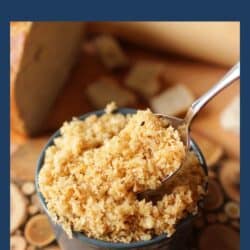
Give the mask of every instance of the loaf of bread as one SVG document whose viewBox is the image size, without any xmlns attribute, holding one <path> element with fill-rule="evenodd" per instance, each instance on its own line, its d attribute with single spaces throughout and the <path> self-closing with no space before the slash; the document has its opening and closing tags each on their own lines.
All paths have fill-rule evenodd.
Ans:
<svg viewBox="0 0 250 250">
<path fill-rule="evenodd" d="M 39 132 L 61 88 L 66 81 L 72 67 L 75 63 L 83 36 L 83 23 L 79 22 L 11 22 L 10 27 L 10 71 L 11 93 L 11 127 L 15 130 L 29 135 L 33 135 Z"/>
<path fill-rule="evenodd" d="M 228 66 L 235 64 L 239 59 L 240 49 L 240 22 L 177 22 L 157 21 L 153 22 L 147 21 L 140 22 L 92 22 L 88 23 L 88 31 L 95 33 L 109 33 L 132 42 L 155 49 L 172 53 L 176 53 L 197 59 Z"/>
</svg>

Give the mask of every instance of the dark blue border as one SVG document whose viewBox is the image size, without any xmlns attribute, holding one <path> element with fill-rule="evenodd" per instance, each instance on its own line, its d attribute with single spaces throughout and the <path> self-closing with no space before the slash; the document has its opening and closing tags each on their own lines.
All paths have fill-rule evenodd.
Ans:
<svg viewBox="0 0 250 250">
<path fill-rule="evenodd" d="M 249 152 L 250 131 L 249 127 L 250 121 L 250 97 L 249 99 L 250 87 L 249 71 L 250 63 L 250 48 L 249 46 L 250 42 L 249 23 L 249 19 L 242 18 L 241 25 L 241 80 L 240 90 L 241 102 L 240 100 L 241 109 L 240 116 L 241 114 L 240 122 L 241 126 L 240 147 L 241 158 L 240 156 L 241 165 L 240 183 L 241 191 L 241 219 L 240 226 L 241 232 L 240 237 L 241 249 L 249 249 L 249 241 L 250 209 L 250 196 L 249 192 L 250 190 L 249 181 L 250 173 L 249 160 L 250 150 Z"/>
<path fill-rule="evenodd" d="M 101 1 L 95 0 L 87 1 L 67 1 L 67 5 L 63 0 L 59 1 L 51 1 L 46 0 L 40 1 L 2 1 L 0 9 L 0 75 L 0 109 L 1 115 L 0 122 L 0 147 L 1 151 L 0 156 L 0 187 L 2 198 L 0 205 L 0 217 L 1 227 L 0 242 L 1 250 L 10 249 L 9 244 L 9 200 L 9 131 L 9 58 L 9 21 L 12 20 L 112 20 L 136 20 L 140 21 L 147 20 L 187 20 L 234 21 L 241 20 L 241 197 L 241 249 L 249 249 L 249 229 L 250 221 L 249 213 L 250 209 L 249 184 L 250 173 L 249 160 L 249 142 L 250 138 L 249 127 L 250 122 L 249 115 L 249 111 L 250 103 L 249 99 L 250 89 L 249 68 L 250 64 L 249 13 L 249 6 L 242 1 L 222 0 L 196 1 L 192 0 L 186 1 L 157 1 L 135 0 L 119 1 L 115 0 L 109 1 Z"/>
<path fill-rule="evenodd" d="M 9 215 L 10 207 L 9 191 L 10 183 L 9 179 L 10 167 L 9 161 L 10 155 L 9 151 L 10 147 L 9 139 L 10 129 L 9 96 L 9 26 L 7 20 L 0 22 L 0 31 L 1 35 L 0 50 L 1 59 L 0 68 L 0 115 L 1 116 L 0 121 L 0 185 L 1 200 L 0 205 L 0 221 L 1 225 L 0 242 L 0 249 L 9 249 L 9 225 L 10 219 Z"/>
<path fill-rule="evenodd" d="M 29 0 L 23 1 L 12 1 L 5 2 L 5 8 L 2 8 L 3 16 L 8 20 L 84 20 L 88 21 L 105 20 L 136 20 L 140 21 L 155 20 L 222 20 L 226 21 L 239 20 L 241 6 L 238 2 L 230 0 L 223 0 L 217 1 L 213 0 L 205 1 L 194 1 L 196 0 L 182 1 L 178 0 L 174 1 L 156 0 L 158 1 L 136 0 L 128 0 L 124 1 L 108 0 L 102 1 L 98 0 L 84 1 L 59 1 L 53 0 L 33 1 Z"/>
</svg>

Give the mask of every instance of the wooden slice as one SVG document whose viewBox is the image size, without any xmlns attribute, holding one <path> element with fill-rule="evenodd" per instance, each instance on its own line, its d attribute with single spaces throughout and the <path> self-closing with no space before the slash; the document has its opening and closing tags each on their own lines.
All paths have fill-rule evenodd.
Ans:
<svg viewBox="0 0 250 250">
<path fill-rule="evenodd" d="M 32 182 L 26 182 L 22 185 L 21 189 L 24 194 L 28 196 L 32 195 L 35 191 L 35 184 Z"/>
<path fill-rule="evenodd" d="M 223 162 L 220 170 L 219 175 L 220 181 L 227 195 L 233 200 L 239 202 L 240 200 L 240 166 L 239 161 L 235 160 L 228 160 Z"/>
<path fill-rule="evenodd" d="M 30 245 L 25 249 L 28 250 L 36 250 L 38 248 L 34 247 L 36 246 Z"/>
<path fill-rule="evenodd" d="M 231 228 L 221 224 L 213 224 L 204 229 L 201 234 L 199 240 L 199 249 L 202 250 L 239 250 L 240 246 L 240 240 L 239 233 L 238 233 Z"/>
<path fill-rule="evenodd" d="M 215 213 L 210 213 L 206 214 L 206 219 L 209 224 L 215 223 L 217 219 L 217 217 Z"/>
<path fill-rule="evenodd" d="M 52 242 L 55 238 L 55 236 L 51 226 L 48 219 L 46 215 L 42 214 L 40 214 L 32 217 L 25 226 L 25 228 L 24 233 L 25 237 L 29 243 L 35 246 L 42 247 L 46 246 Z"/>
<path fill-rule="evenodd" d="M 198 229 L 200 229 L 204 227 L 205 226 L 205 222 L 203 216 L 199 216 L 195 219 L 194 224 L 194 226 Z"/>
<path fill-rule="evenodd" d="M 13 250 L 26 250 L 26 246 L 27 244 L 24 238 L 25 237 L 23 237 L 19 235 L 13 235 L 15 236 L 11 236 L 10 241 L 10 249 Z"/>
<path fill-rule="evenodd" d="M 232 220 L 230 224 L 233 225 L 231 226 L 237 230 L 240 230 L 240 224 L 239 220 L 233 220 L 233 222 Z"/>
<path fill-rule="evenodd" d="M 224 210 L 228 217 L 234 219 L 238 219 L 240 216 L 240 209 L 239 204 L 235 202 L 230 201 L 226 203 L 224 207 Z"/>
<path fill-rule="evenodd" d="M 43 148 L 49 139 L 47 137 L 45 138 L 35 139 L 30 141 L 25 144 L 22 145 L 12 154 L 11 159 L 11 178 L 16 181 L 18 182 L 27 181 L 34 181 L 35 175 L 35 171 L 38 158 Z"/>
<path fill-rule="evenodd" d="M 19 145 L 17 144 L 11 143 L 10 148 L 10 155 L 11 155 L 18 149 Z"/>
<path fill-rule="evenodd" d="M 43 249 L 45 250 L 60 250 L 60 247 L 56 245 L 54 246 L 50 246 Z"/>
<path fill-rule="evenodd" d="M 221 212 L 217 214 L 217 218 L 218 222 L 222 223 L 226 223 L 228 221 L 228 217 L 226 213 L 222 212 Z"/>
<path fill-rule="evenodd" d="M 223 204 L 224 198 L 222 191 L 217 181 L 213 179 L 209 179 L 208 184 L 208 192 L 206 197 L 204 201 L 204 209 L 209 211 L 214 210 L 218 208 Z"/>
<path fill-rule="evenodd" d="M 32 204 L 33 205 L 29 205 L 28 208 L 28 213 L 31 215 L 37 214 L 40 210 L 38 206 L 37 208 L 37 206 Z"/>
<path fill-rule="evenodd" d="M 19 229 L 15 231 L 15 235 L 22 235 L 22 231 Z"/>
<path fill-rule="evenodd" d="M 27 216 L 27 208 L 26 210 L 27 204 L 27 200 L 18 188 L 14 183 L 11 183 L 10 186 L 11 209 L 10 210 L 11 214 L 10 221 L 10 232 L 12 233 L 21 226 L 24 222 Z"/>
<path fill-rule="evenodd" d="M 38 194 L 33 194 L 31 197 L 31 201 L 32 205 L 36 206 L 39 210 L 40 211 L 42 212 L 43 210 L 42 206 L 37 195 Z"/>
</svg>

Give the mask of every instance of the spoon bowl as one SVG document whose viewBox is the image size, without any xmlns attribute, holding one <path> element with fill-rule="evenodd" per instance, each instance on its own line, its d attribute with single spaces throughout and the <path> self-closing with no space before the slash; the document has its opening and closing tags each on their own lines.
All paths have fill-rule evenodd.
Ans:
<svg viewBox="0 0 250 250">
<path fill-rule="evenodd" d="M 137 198 L 140 200 L 153 201 L 151 202 L 155 203 L 162 198 L 162 197 L 166 192 L 168 184 L 172 181 L 169 180 L 171 179 L 178 173 L 181 168 L 184 161 L 185 161 L 185 157 L 184 159 L 177 169 L 173 172 L 171 173 L 163 179 L 160 186 L 156 189 L 150 189 L 140 192 L 137 193 Z M 180 134 L 180 138 L 183 143 L 185 148 L 186 154 L 190 147 L 190 136 L 187 125 L 184 119 L 172 116 L 159 114 L 154 114 L 158 117 L 162 119 L 166 119 L 167 120 L 169 125 L 171 125 L 174 129 L 178 130 Z"/>
<path fill-rule="evenodd" d="M 163 119 L 167 119 L 169 125 L 171 125 L 175 129 L 179 131 L 180 137 L 182 141 L 185 148 L 186 154 L 190 149 L 190 130 L 191 124 L 193 120 L 200 110 L 214 97 L 225 88 L 231 84 L 240 77 L 240 64 L 239 62 L 231 68 L 214 86 L 199 98 L 195 101 L 191 105 L 183 119 L 177 117 L 161 114 L 154 114 L 158 117 Z M 173 172 L 164 178 L 163 179 L 160 186 L 156 189 L 152 189 L 146 190 L 137 194 L 137 198 L 140 200 L 144 199 L 147 201 L 151 201 L 154 203 L 161 199 L 166 192 L 168 183 L 172 181 L 171 180 L 181 168 L 185 160 L 185 156 L 184 159 L 177 169 Z"/>
</svg>

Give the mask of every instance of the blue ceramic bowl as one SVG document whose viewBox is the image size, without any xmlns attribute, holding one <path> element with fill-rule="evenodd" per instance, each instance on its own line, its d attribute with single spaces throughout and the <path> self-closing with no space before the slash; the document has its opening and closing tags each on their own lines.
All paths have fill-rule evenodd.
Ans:
<svg viewBox="0 0 250 250">
<path fill-rule="evenodd" d="M 45 200 L 41 193 L 39 192 L 38 179 L 39 172 L 43 165 L 45 153 L 46 149 L 53 144 L 54 139 L 60 135 L 59 129 L 50 139 L 42 151 L 37 164 L 36 175 L 35 179 L 36 183 L 36 188 L 38 196 L 43 208 L 48 216 L 51 222 L 53 228 L 55 232 L 56 238 L 62 250 L 79 250 L 102 249 L 140 249 L 151 250 L 156 249 L 173 250 L 186 249 L 187 242 L 191 235 L 192 231 L 192 223 L 194 219 L 195 215 L 190 215 L 180 221 L 176 227 L 176 232 L 172 236 L 168 238 L 165 234 L 157 236 L 150 240 L 144 241 L 139 241 L 128 243 L 114 243 L 95 239 L 86 237 L 84 234 L 77 232 L 73 232 L 73 238 L 69 239 L 67 235 L 59 224 L 55 224 L 50 218 L 46 205 Z M 200 150 L 194 141 L 192 139 L 191 144 L 191 149 L 194 151 L 198 158 L 201 166 L 207 176 L 207 167 L 203 156 Z M 122 108 L 117 110 L 118 113 L 125 114 L 132 114 L 137 113 L 135 109 Z M 88 113 L 80 117 L 81 120 L 83 120 L 87 117 L 93 114 L 99 116 L 104 114 L 104 110 L 100 110 Z"/>
</svg>

